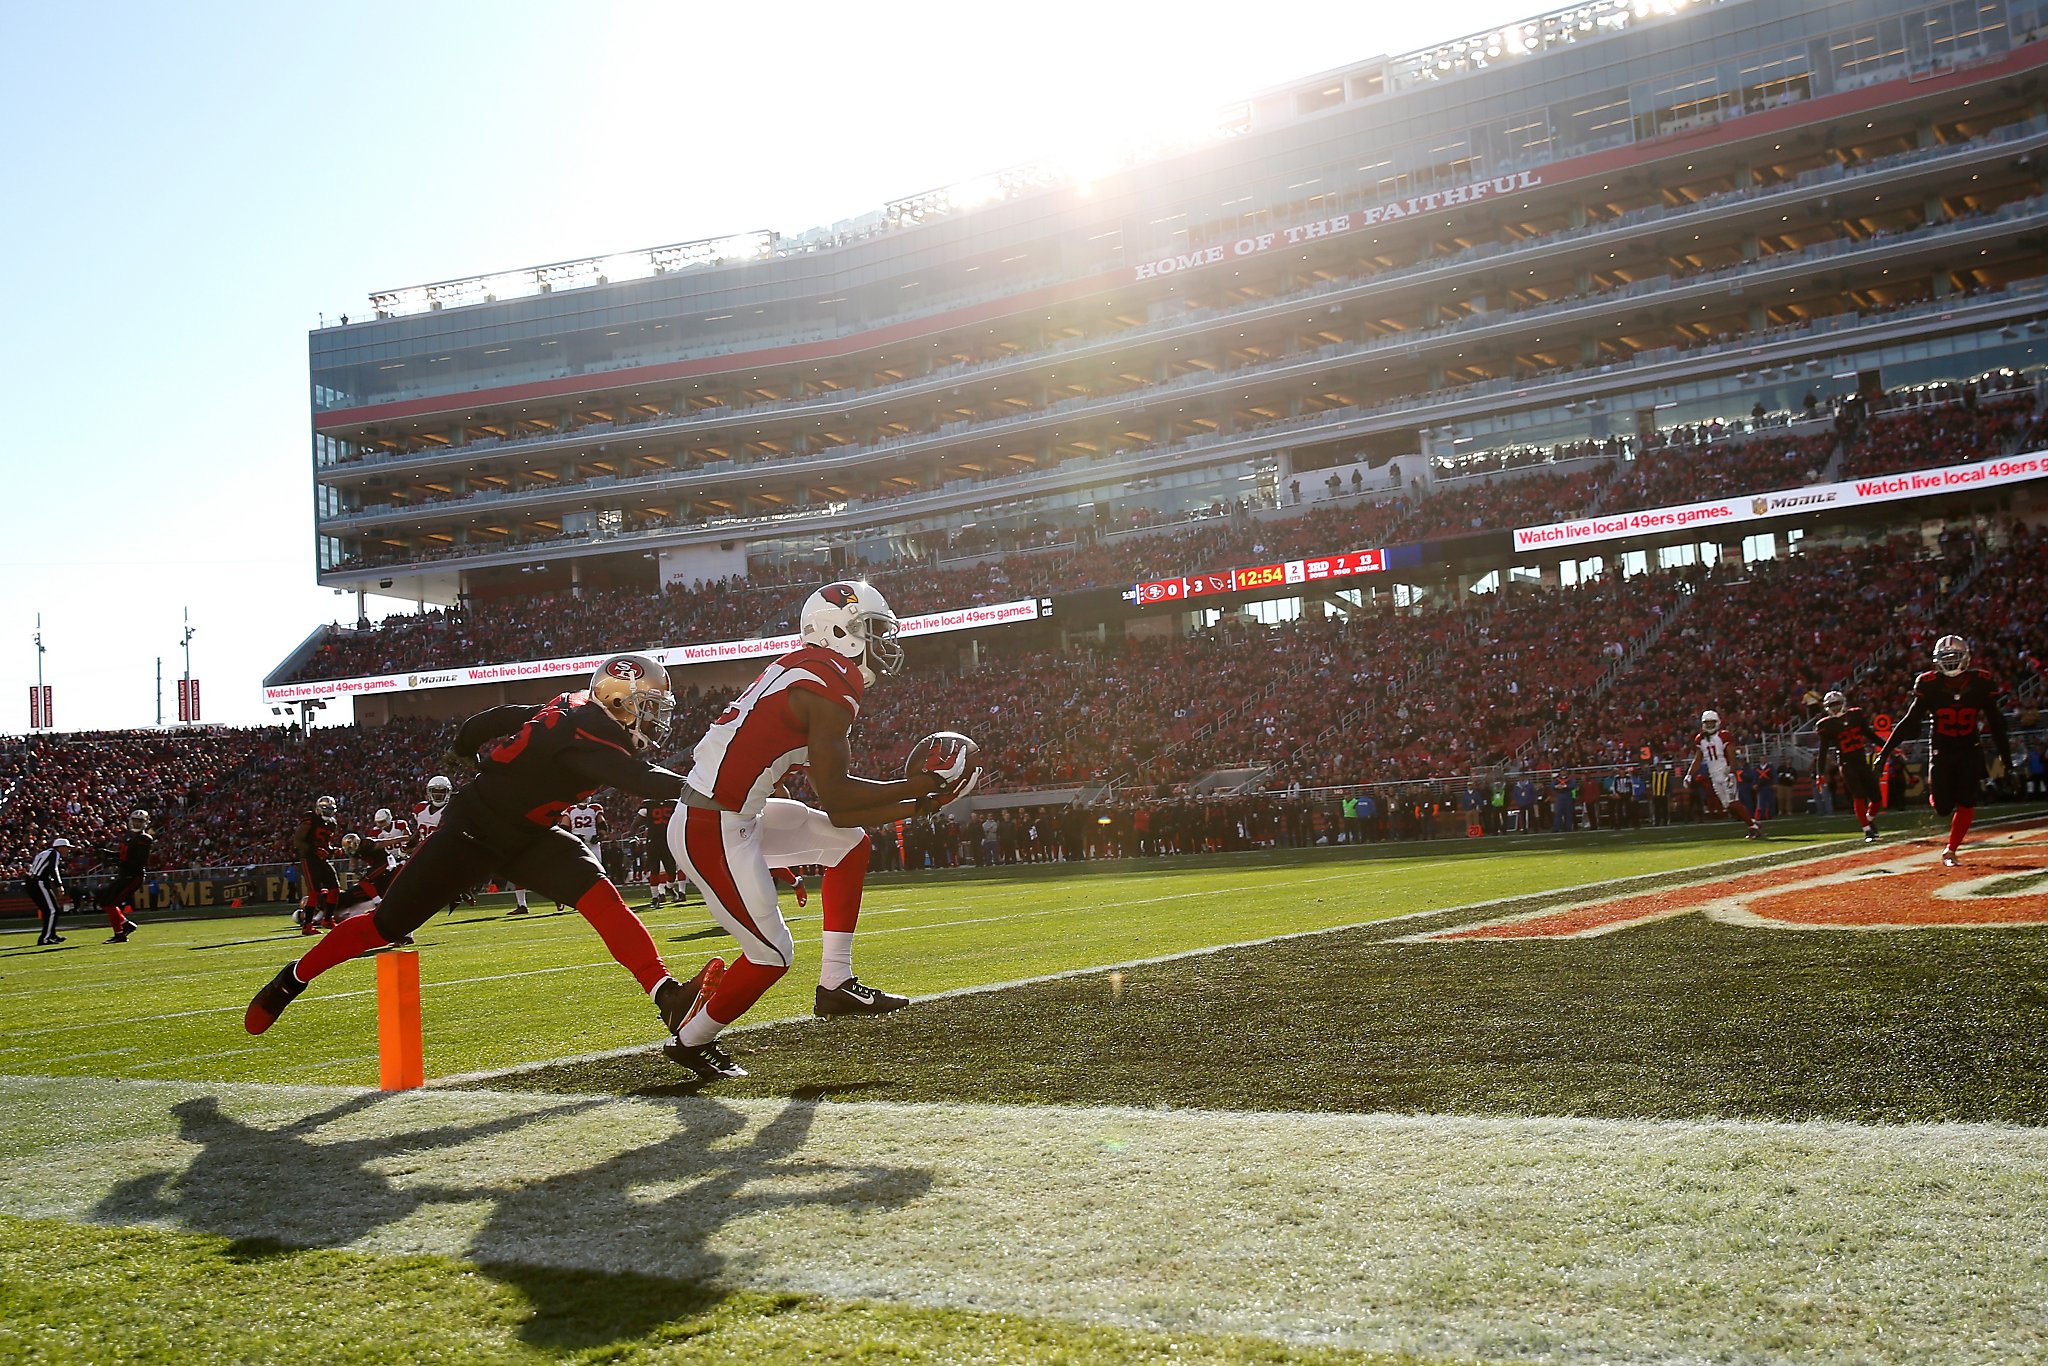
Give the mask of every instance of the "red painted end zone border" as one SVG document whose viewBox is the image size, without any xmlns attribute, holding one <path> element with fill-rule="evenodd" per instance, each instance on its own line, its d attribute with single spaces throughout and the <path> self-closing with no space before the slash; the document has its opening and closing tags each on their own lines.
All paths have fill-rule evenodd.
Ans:
<svg viewBox="0 0 2048 1366">
<path fill-rule="evenodd" d="M 2048 871 L 2048 820 L 2035 818 L 1965 844 L 1961 869 L 1942 868 L 1938 839 L 1824 855 L 1794 864 L 1408 936 L 1398 942 L 1419 943 L 1585 938 L 1696 911 L 1726 923 L 1768 928 L 1860 930 L 2048 925 L 2048 891 L 2034 885 L 2010 895 L 1988 890 L 2007 879 Z"/>
</svg>

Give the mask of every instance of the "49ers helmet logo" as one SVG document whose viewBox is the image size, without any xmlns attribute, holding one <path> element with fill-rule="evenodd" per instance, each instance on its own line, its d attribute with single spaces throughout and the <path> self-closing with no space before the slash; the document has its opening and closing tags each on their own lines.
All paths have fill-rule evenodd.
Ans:
<svg viewBox="0 0 2048 1366">
<path fill-rule="evenodd" d="M 636 661 L 627 657 L 618 657 L 608 662 L 605 668 L 606 674 L 628 680 L 638 680 L 644 676 L 644 671 Z"/>
</svg>

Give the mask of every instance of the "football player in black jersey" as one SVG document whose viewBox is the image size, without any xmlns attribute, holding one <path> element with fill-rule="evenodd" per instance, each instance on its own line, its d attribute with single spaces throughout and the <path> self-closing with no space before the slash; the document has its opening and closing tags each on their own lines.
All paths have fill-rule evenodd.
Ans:
<svg viewBox="0 0 2048 1366">
<path fill-rule="evenodd" d="M 342 840 L 336 799 L 331 796 L 319 796 L 302 819 L 293 837 L 293 850 L 299 859 L 304 897 L 304 918 L 298 921 L 303 932 L 312 933 L 316 927 L 331 928 L 335 922 L 340 896 L 339 875 L 332 861 Z"/>
<path fill-rule="evenodd" d="M 95 848 L 96 855 L 117 865 L 109 883 L 97 893 L 96 904 L 108 918 L 112 934 L 106 943 L 124 943 L 139 926 L 133 915 L 133 899 L 145 875 L 148 857 L 153 843 L 150 812 L 138 808 L 129 813 L 125 831 L 116 844 Z"/>
<path fill-rule="evenodd" d="M 1911 705 L 1876 756 L 1873 764 L 1880 773 L 1893 750 L 1912 734 L 1916 724 L 1926 722 L 1930 745 L 1928 780 L 1930 801 L 1939 814 L 1950 819 L 1950 834 L 1942 861 L 1946 867 L 1959 867 L 1959 849 L 1972 821 L 1986 770 L 1979 738 L 1980 723 L 1989 729 L 2009 773 L 2011 766 L 2010 743 L 2004 717 L 1998 703 L 1999 688 L 1987 670 L 1970 668 L 1969 644 L 1958 635 L 1945 635 L 1936 644 L 1933 655 L 1935 668 L 1916 677 Z"/>
<path fill-rule="evenodd" d="M 1867 843 L 1875 843 L 1879 838 L 1874 819 L 1881 800 L 1877 776 L 1869 761 L 1869 752 L 1881 742 L 1867 713 L 1861 707 L 1851 707 L 1842 691 L 1829 691 L 1822 701 L 1826 714 L 1817 725 L 1818 745 L 1816 764 L 1822 782 L 1831 770 L 1827 759 L 1831 750 L 1835 753 L 1846 791 Z"/>
<path fill-rule="evenodd" d="M 649 656 L 623 653 L 600 664 L 587 691 L 565 693 L 542 705 L 506 705 L 475 714 L 460 726 L 453 748 L 460 753 L 477 753 L 478 775 L 454 794 L 438 827 L 396 875 L 373 912 L 344 921 L 295 963 L 287 965 L 255 995 L 245 1015 L 245 1029 L 262 1034 L 316 976 L 334 966 L 409 935 L 461 890 L 495 876 L 572 905 L 596 929 L 608 949 L 652 997 L 671 1035 L 696 999 L 697 985 L 672 979 L 652 938 L 582 841 L 555 824 L 561 811 L 606 786 L 649 799 L 675 799 L 682 792 L 682 777 L 640 756 L 666 741 L 674 706 L 665 668 Z"/>
</svg>

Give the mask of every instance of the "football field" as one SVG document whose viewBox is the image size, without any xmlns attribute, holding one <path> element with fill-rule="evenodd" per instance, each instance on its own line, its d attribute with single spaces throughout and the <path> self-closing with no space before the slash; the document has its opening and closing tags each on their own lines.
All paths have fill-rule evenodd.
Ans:
<svg viewBox="0 0 2048 1366">
<path fill-rule="evenodd" d="M 260 1039 L 240 1029 L 247 997 L 302 944 L 281 915 L 152 924 L 121 947 L 75 921 L 57 950 L 0 937 L 0 1359 L 205 1360 L 1178 1361 L 2032 1361 L 2048 1353 L 2048 822 L 1990 810 L 1963 869 L 1946 873 L 1908 827 L 1873 850 L 1841 838 L 1849 822 L 1777 822 L 1760 845 L 1729 827 L 875 877 L 867 891 L 855 969 L 919 1004 L 880 1020 L 810 1021 L 818 922 L 786 898 L 800 961 L 732 1041 L 751 1078 L 700 1092 L 659 1055 L 655 1012 L 574 913 L 463 909 L 420 932 L 428 1089 L 380 1096 L 371 965 L 335 969 Z M 647 915 L 678 972 L 731 947 L 693 904 Z"/>
</svg>

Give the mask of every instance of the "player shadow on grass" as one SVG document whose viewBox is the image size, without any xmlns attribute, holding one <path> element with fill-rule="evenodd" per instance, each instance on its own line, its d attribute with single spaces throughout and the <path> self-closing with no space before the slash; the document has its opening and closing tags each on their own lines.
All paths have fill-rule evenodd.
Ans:
<svg viewBox="0 0 2048 1366">
<path fill-rule="evenodd" d="M 818 1205 L 845 1219 L 901 1207 L 924 1195 L 934 1182 L 929 1168 L 842 1162 L 803 1153 L 824 1087 L 805 1088 L 749 1135 L 747 1114 L 708 1098 L 650 1102 L 674 1115 L 674 1132 L 578 1169 L 533 1178 L 500 1169 L 498 1179 L 402 1182 L 393 1178 L 421 1166 L 437 1167 L 433 1152 L 518 1132 L 528 1126 L 617 1102 L 612 1097 L 587 1097 L 492 1119 L 321 1141 L 320 1132 L 389 1100 L 370 1092 L 272 1128 L 227 1114 L 213 1095 L 193 1096 L 173 1106 L 181 1141 L 198 1149 L 182 1171 L 151 1171 L 120 1183 L 100 1200 L 89 1217 L 100 1224 L 158 1224 L 231 1238 L 230 1258 L 259 1260 L 297 1248 L 343 1247 L 436 1205 L 493 1205 L 463 1256 L 524 1297 L 533 1310 L 520 1335 L 546 1351 L 578 1350 L 640 1339 L 663 1323 L 696 1316 L 715 1306 L 755 1259 L 711 1245 L 722 1226 L 758 1215 Z M 455 1155 L 438 1163 L 459 1176 L 469 1168 Z M 540 1152 L 560 1153 L 543 1135 Z"/>
<path fill-rule="evenodd" d="M 802 1153 L 827 1087 L 799 1090 L 781 1110 L 742 1140 L 748 1121 L 744 1113 L 709 1099 L 672 1100 L 675 1133 L 585 1168 L 526 1183 L 499 1194 L 495 1211 L 473 1240 L 468 1254 L 488 1275 L 522 1292 L 534 1309 L 521 1338 L 544 1351 L 577 1351 L 641 1339 L 659 1325 L 706 1312 L 724 1297 L 721 1286 L 746 1277 L 757 1258 L 712 1246 L 722 1227 L 757 1216 L 815 1206 L 845 1218 L 901 1208 L 929 1192 L 935 1178 L 928 1168 L 876 1163 L 848 1163 Z"/>
<path fill-rule="evenodd" d="M 532 1123 L 603 1103 L 586 1099 L 484 1121 L 332 1141 L 315 1141 L 317 1131 L 378 1104 L 384 1097 L 369 1092 L 273 1129 L 248 1123 L 222 1111 L 214 1095 L 195 1096 L 172 1106 L 182 1141 L 199 1149 L 183 1171 L 156 1171 L 132 1178 L 105 1194 L 92 1213 L 93 1221 L 114 1224 L 152 1223 L 235 1238 L 235 1256 L 269 1256 L 288 1247 L 342 1247 L 431 1203 L 473 1198 L 475 1192 L 425 1186 L 401 1187 L 371 1164 L 403 1162 L 410 1155 L 511 1132 Z"/>
</svg>

